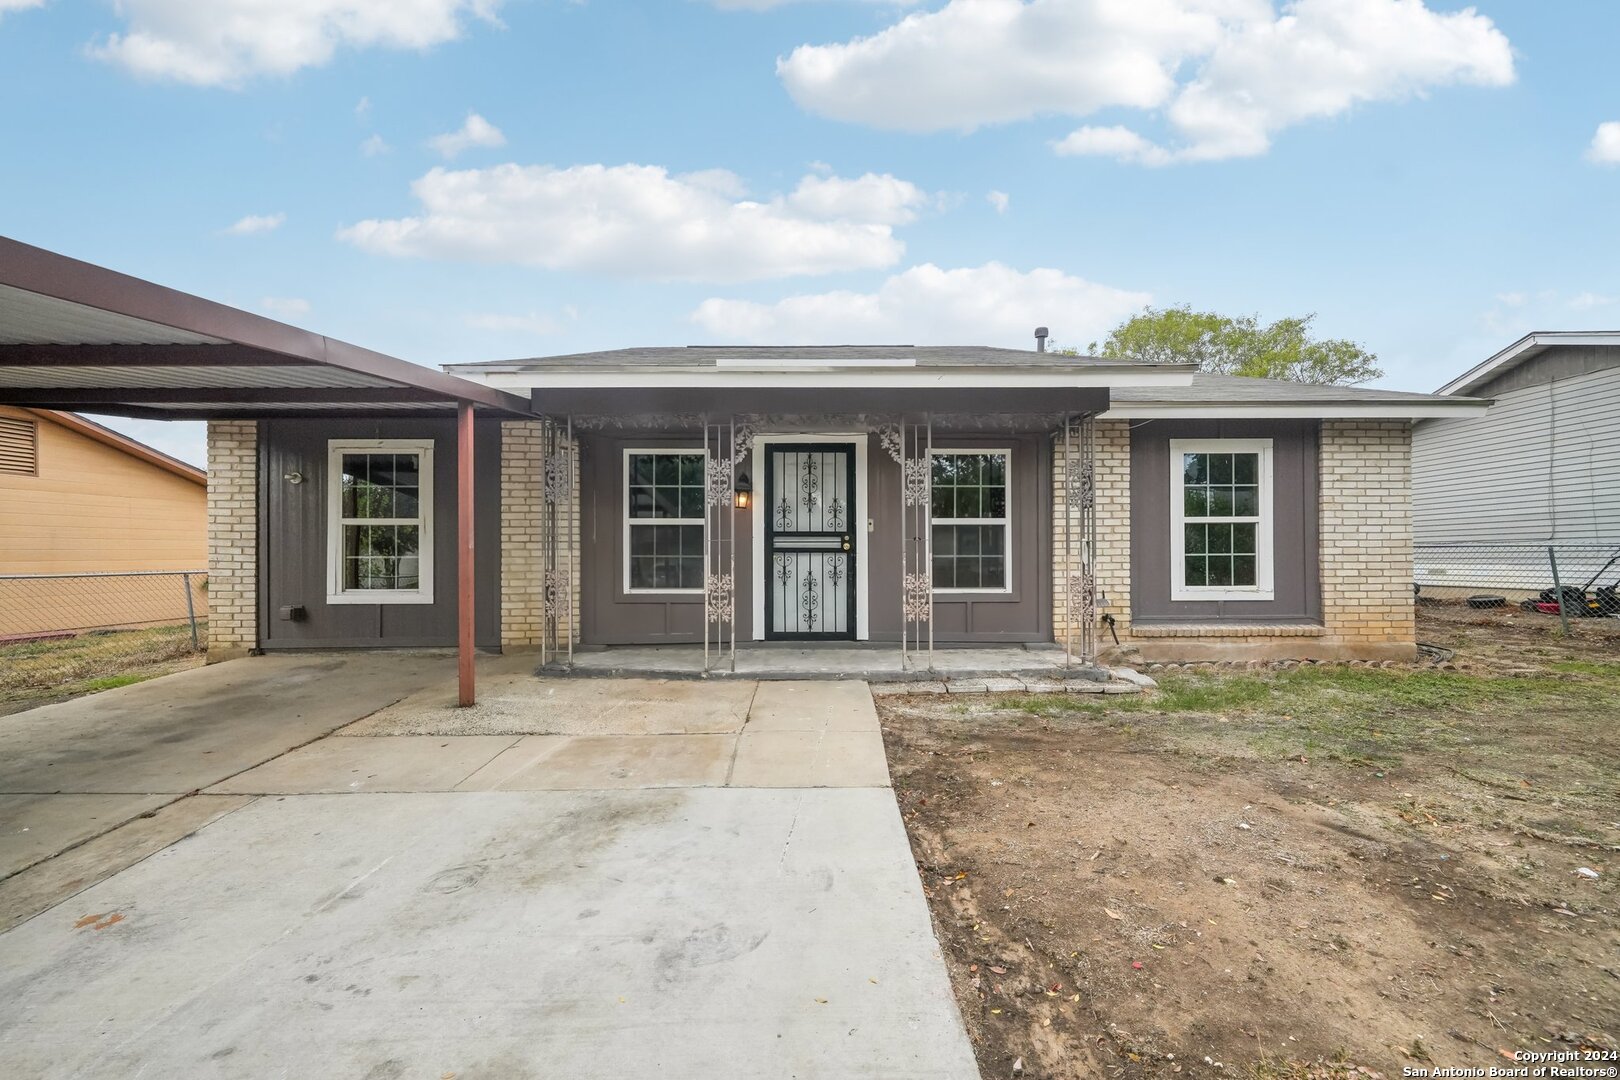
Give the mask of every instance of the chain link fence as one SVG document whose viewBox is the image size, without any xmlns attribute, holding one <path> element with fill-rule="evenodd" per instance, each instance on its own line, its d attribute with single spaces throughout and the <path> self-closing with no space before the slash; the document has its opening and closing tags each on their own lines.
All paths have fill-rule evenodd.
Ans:
<svg viewBox="0 0 1620 1080">
<path fill-rule="evenodd" d="M 204 571 L 0 575 L 0 706 L 15 706 L 134 681 L 155 667 L 201 655 L 206 648 L 207 578 Z"/>
<path fill-rule="evenodd" d="M 1550 624 L 1568 631 L 1570 624 L 1589 619 L 1620 619 L 1620 543 L 1535 545 L 1434 543 L 1414 545 L 1414 589 L 1418 605 L 1530 614 L 1548 619 Z"/>
</svg>

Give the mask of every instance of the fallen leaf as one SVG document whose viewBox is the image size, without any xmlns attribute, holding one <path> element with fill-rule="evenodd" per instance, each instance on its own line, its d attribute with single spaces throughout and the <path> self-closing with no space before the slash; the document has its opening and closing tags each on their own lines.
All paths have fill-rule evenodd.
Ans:
<svg viewBox="0 0 1620 1080">
<path fill-rule="evenodd" d="M 821 1004 L 827 1004 L 829 1000 L 823 997 L 818 997 L 814 999 L 816 1003 Z"/>
<path fill-rule="evenodd" d="M 999 975 L 1003 975 L 1007 973 L 1007 969 L 1005 967 L 997 966 L 992 966 L 988 969 L 994 973 Z"/>
<path fill-rule="evenodd" d="M 1105 907 L 1103 909 L 1105 914 L 1110 918 L 1114 920 L 1122 920 L 1123 916 L 1106 907 Z"/>
</svg>

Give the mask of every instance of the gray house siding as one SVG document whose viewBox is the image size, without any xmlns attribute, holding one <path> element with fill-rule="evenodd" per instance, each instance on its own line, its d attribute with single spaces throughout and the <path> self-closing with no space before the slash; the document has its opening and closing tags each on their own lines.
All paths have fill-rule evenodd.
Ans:
<svg viewBox="0 0 1620 1080">
<path fill-rule="evenodd" d="M 338 647 L 443 647 L 456 645 L 457 625 L 456 531 L 457 527 L 455 422 L 451 420 L 362 420 L 351 418 L 337 421 L 261 420 L 259 427 L 260 538 L 259 638 L 262 649 Z M 328 443 L 329 439 L 434 439 L 434 602 L 430 604 L 327 604 L 327 556 Z M 496 423 L 481 422 L 475 428 L 475 546 L 478 553 L 475 592 L 476 641 L 480 647 L 499 648 L 500 514 L 500 432 Z M 306 615 L 297 620 L 279 618 L 279 608 L 301 605 Z M 293 472 L 302 475 L 300 484 L 284 479 Z"/>
<path fill-rule="evenodd" d="M 1132 622 L 1138 624 L 1223 621 L 1294 623 L 1317 623 L 1322 617 L 1319 553 L 1319 421 L 1310 420 L 1144 420 L 1131 434 L 1131 506 Z M 1275 599 L 1268 601 L 1173 601 L 1171 597 L 1171 537 L 1170 442 L 1174 439 L 1215 439 L 1272 439 L 1273 474 L 1273 554 Z"/>
<path fill-rule="evenodd" d="M 1540 544 L 1620 541 L 1620 501 L 1613 486 L 1620 475 L 1620 347 L 1554 350 L 1532 358 L 1475 393 L 1496 398 L 1494 406 L 1480 415 L 1421 421 L 1414 430 L 1413 461 L 1414 533 L 1417 543 Z"/>
</svg>

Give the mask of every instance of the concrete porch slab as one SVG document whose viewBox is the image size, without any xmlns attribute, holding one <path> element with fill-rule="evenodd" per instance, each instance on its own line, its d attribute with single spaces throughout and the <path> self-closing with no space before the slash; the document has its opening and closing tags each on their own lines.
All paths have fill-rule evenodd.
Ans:
<svg viewBox="0 0 1620 1080">
<path fill-rule="evenodd" d="M 459 790 L 589 790 L 721 786 L 725 785 L 736 741 L 735 735 L 702 735 L 527 737 L 462 783 Z"/>
<path fill-rule="evenodd" d="M 732 672 L 729 657 L 717 658 L 711 653 L 711 669 L 704 674 L 702 646 L 684 645 L 614 647 L 575 654 L 572 665 L 548 666 L 543 673 L 580 677 L 703 679 L 717 684 L 730 680 L 837 680 L 889 682 L 967 678 L 1061 677 L 1062 673 L 1103 680 L 1111 678 L 1107 669 L 1076 663 L 1066 669 L 1065 653 L 1055 646 L 1025 645 L 938 648 L 933 651 L 932 668 L 926 652 L 911 651 L 903 659 L 898 646 L 861 644 L 791 647 L 768 643 L 751 643 L 738 646 L 736 671 Z"/>
<path fill-rule="evenodd" d="M 207 789 L 212 794 L 286 794 L 449 791 L 518 740 L 510 736 L 402 736 L 396 737 L 326 739 L 306 746 Z"/>
</svg>

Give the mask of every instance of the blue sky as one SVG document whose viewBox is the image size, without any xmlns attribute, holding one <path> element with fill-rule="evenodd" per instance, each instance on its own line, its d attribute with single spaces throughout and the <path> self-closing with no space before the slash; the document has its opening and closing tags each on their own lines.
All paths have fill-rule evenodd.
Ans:
<svg viewBox="0 0 1620 1080">
<path fill-rule="evenodd" d="M 269 15 L 248 0 L 0 1 L 0 233 L 426 364 L 647 344 L 834 341 L 1026 345 L 1037 322 L 1079 347 L 1146 302 L 1274 317 L 1316 311 L 1320 333 L 1354 338 L 1380 355 L 1391 387 L 1428 390 L 1529 330 L 1612 328 L 1620 323 L 1620 88 L 1609 53 L 1620 34 L 1620 6 L 1600 0 L 1458 6 L 1435 0 L 938 0 L 901 6 L 863 0 L 589 0 L 315 0 Z M 127 421 L 119 426 L 193 461 L 201 458 L 196 431 Z"/>
</svg>

